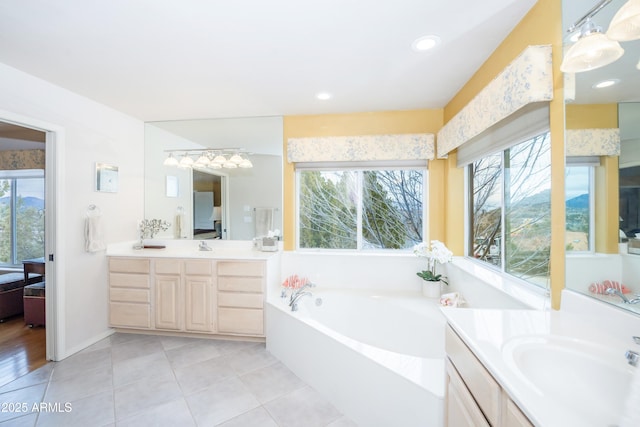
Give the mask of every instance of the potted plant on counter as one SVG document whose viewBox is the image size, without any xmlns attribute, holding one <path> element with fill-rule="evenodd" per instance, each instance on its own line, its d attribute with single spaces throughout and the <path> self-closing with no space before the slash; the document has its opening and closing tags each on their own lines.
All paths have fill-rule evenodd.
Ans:
<svg viewBox="0 0 640 427">
<path fill-rule="evenodd" d="M 436 273 L 437 265 L 451 262 L 453 254 L 443 243 L 437 240 L 432 240 L 429 246 L 426 241 L 414 246 L 414 254 L 419 257 L 427 259 L 427 269 L 416 273 L 422 280 L 422 292 L 425 297 L 432 298 L 439 298 L 441 293 L 441 283 L 448 285 L 447 278 L 441 274 Z"/>
</svg>

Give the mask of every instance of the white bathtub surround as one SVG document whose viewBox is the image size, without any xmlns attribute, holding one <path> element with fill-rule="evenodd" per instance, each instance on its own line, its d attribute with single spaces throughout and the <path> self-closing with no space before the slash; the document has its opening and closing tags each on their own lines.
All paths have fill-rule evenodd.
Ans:
<svg viewBox="0 0 640 427">
<path fill-rule="evenodd" d="M 267 301 L 267 349 L 297 375 L 317 390 L 341 411 L 360 426 L 437 426 L 443 424 L 444 370 L 444 319 L 439 310 L 437 300 L 424 299 L 415 291 L 396 292 L 355 290 L 347 291 L 320 291 L 316 287 L 312 297 L 301 298 L 299 311 L 293 313 L 282 299 L 274 296 Z M 322 297 L 322 304 L 318 306 L 315 300 Z"/>
<path fill-rule="evenodd" d="M 415 274 L 424 268 L 424 261 L 409 252 L 403 254 L 379 253 L 371 253 L 306 251 L 286 252 L 281 253 L 282 266 L 281 275 L 283 279 L 294 274 L 306 277 L 320 288 L 325 289 L 363 289 L 387 291 L 411 291 L 417 293 L 421 292 L 421 285 L 422 279 Z M 279 289 L 271 289 L 275 292 L 279 294 Z"/>
<path fill-rule="evenodd" d="M 454 262 L 446 264 L 446 274 L 450 283 L 445 292 L 459 292 L 464 295 L 468 307 L 481 308 L 510 309 L 526 309 L 547 310 L 551 307 L 547 290 L 527 283 L 493 269 L 481 262 L 464 257 L 454 257 Z"/>
<path fill-rule="evenodd" d="M 640 317 L 571 291 L 563 290 L 561 311 L 471 309 L 467 310 L 444 308 L 443 312 L 449 323 L 533 424 L 551 427 L 572 425 L 589 426 L 619 425 L 623 415 L 625 398 L 628 394 L 632 377 L 636 369 L 626 363 L 625 352 L 637 346 L 630 337 L 639 333 Z"/>
</svg>

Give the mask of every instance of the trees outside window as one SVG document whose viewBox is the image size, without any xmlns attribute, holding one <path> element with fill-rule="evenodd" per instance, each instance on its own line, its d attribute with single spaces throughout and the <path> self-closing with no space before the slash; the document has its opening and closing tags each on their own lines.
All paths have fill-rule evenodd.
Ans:
<svg viewBox="0 0 640 427">
<path fill-rule="evenodd" d="M 0 180 L 0 264 L 8 266 L 20 266 L 23 259 L 27 259 L 43 257 L 45 237 L 44 228 L 44 182 L 43 171 L 34 171 L 31 175 L 27 172 L 18 177 L 9 176 Z M 8 172 L 3 173 L 6 177 Z"/>
<path fill-rule="evenodd" d="M 424 233 L 423 228 L 425 169 L 391 169 L 389 170 L 302 170 L 298 172 L 299 179 L 298 204 L 298 248 L 369 250 L 384 249 L 408 249 L 422 241 Z"/>
<path fill-rule="evenodd" d="M 471 238 L 469 255 L 488 263 L 505 272 L 544 287 L 549 279 L 549 263 L 551 228 L 550 169 L 551 165 L 550 150 L 550 138 L 548 132 L 494 154 L 483 158 L 470 165 L 471 182 L 470 201 L 471 211 L 470 220 Z"/>
</svg>

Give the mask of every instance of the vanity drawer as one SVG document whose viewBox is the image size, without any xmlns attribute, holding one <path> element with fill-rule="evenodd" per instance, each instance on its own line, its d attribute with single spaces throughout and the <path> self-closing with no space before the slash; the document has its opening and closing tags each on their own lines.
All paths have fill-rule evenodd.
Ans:
<svg viewBox="0 0 640 427">
<path fill-rule="evenodd" d="M 264 262 L 231 261 L 218 262 L 218 276 L 253 276 L 260 277 L 264 276 L 265 265 Z"/>
<path fill-rule="evenodd" d="M 191 260 L 185 262 L 185 275 L 194 275 L 211 276 L 213 273 L 213 265 L 211 261 Z"/>
<path fill-rule="evenodd" d="M 263 310 L 259 309 L 229 308 L 218 308 L 218 331 L 222 333 L 232 333 L 256 335 L 263 335 L 264 331 L 263 324 Z"/>
<path fill-rule="evenodd" d="M 155 260 L 155 273 L 158 274 L 177 274 L 177 275 L 181 274 L 181 266 L 182 262 L 179 260 Z"/>
<path fill-rule="evenodd" d="M 120 327 L 143 328 L 147 329 L 151 327 L 151 319 L 150 304 L 145 304 L 113 302 L 110 305 L 110 325 L 116 327 Z"/>
<path fill-rule="evenodd" d="M 501 387 L 493 378 L 471 351 L 452 329 L 448 326 L 446 330 L 445 346 L 447 354 L 469 390 L 475 398 L 478 405 L 491 425 L 498 425 L 500 416 L 501 400 Z"/>
<path fill-rule="evenodd" d="M 218 295 L 218 307 L 231 307 L 254 308 L 263 309 L 263 294 L 239 293 L 232 293 L 220 292 Z"/>
<path fill-rule="evenodd" d="M 242 277 L 225 276 L 221 277 L 218 277 L 218 290 L 223 291 L 247 292 L 254 293 L 262 293 L 263 283 L 262 277 Z"/>
<path fill-rule="evenodd" d="M 110 273 L 109 278 L 109 283 L 111 287 L 141 288 L 150 289 L 150 284 L 149 275 L 143 274 L 112 273 Z"/>
<path fill-rule="evenodd" d="M 109 268 L 110 272 L 133 273 L 143 273 L 148 274 L 150 271 L 150 260 L 146 259 L 126 258 L 109 258 Z"/>
<path fill-rule="evenodd" d="M 110 301 L 115 301 L 141 303 L 150 303 L 150 291 L 143 289 L 110 288 Z"/>
</svg>

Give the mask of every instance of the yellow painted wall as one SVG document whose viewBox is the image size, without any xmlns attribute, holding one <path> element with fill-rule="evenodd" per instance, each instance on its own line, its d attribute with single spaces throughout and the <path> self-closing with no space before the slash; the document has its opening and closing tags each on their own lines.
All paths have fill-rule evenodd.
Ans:
<svg viewBox="0 0 640 427">
<path fill-rule="evenodd" d="M 564 231 L 565 227 L 564 152 L 564 109 L 563 76 L 559 69 L 562 56 L 561 2 L 556 0 L 539 0 L 530 11 L 444 109 L 445 124 L 451 119 L 514 59 L 529 45 L 551 45 L 553 50 L 554 98 L 550 105 L 550 120 L 552 147 L 551 152 L 552 166 L 551 170 L 552 186 L 551 197 L 552 201 L 551 277 L 552 306 L 558 310 L 560 303 L 560 293 L 564 286 L 565 270 Z M 446 244 L 458 253 L 464 242 L 464 221 L 460 207 L 464 200 L 463 182 L 460 171 L 455 171 L 455 162 L 450 161 L 448 165 L 448 173 L 446 209 L 447 214 L 446 233 Z"/>
<path fill-rule="evenodd" d="M 287 161 L 287 139 L 292 138 L 338 136 L 376 135 L 383 134 L 430 133 L 436 134 L 443 125 L 442 119 L 443 115 L 442 109 L 427 109 L 421 110 L 374 112 L 343 114 L 310 115 L 300 116 L 285 116 L 283 121 L 284 131 L 283 152 L 285 153 L 283 178 L 284 206 L 283 218 L 284 250 L 295 250 L 295 176 L 293 164 Z M 436 225 L 444 222 L 444 193 L 440 190 L 444 185 L 439 166 L 444 160 L 429 162 L 429 206 L 436 206 L 433 212 L 430 208 L 428 216 L 429 220 L 428 229 L 432 230 L 430 237 L 444 239 L 438 231 L 444 227 Z"/>
<path fill-rule="evenodd" d="M 591 128 L 602 129 L 618 128 L 618 106 L 615 102 L 611 104 L 566 104 L 566 129 L 589 129 Z"/>
</svg>

